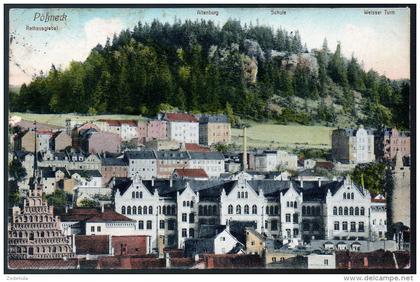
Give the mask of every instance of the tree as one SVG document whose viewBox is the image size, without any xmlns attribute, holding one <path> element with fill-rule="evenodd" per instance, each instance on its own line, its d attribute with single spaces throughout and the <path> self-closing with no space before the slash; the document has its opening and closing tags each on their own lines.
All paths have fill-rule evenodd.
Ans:
<svg viewBox="0 0 420 282">
<path fill-rule="evenodd" d="M 9 173 L 11 177 L 18 182 L 20 182 L 24 180 L 27 175 L 26 169 L 23 167 L 21 162 L 17 159 L 13 159 L 9 165 Z"/>
<path fill-rule="evenodd" d="M 83 199 L 79 202 L 78 207 L 83 208 L 94 208 L 99 206 L 99 203 L 97 201 L 85 198 Z"/>
<path fill-rule="evenodd" d="M 370 193 L 377 194 L 384 194 L 385 190 L 384 189 L 386 183 L 385 181 L 386 171 L 386 167 L 384 163 L 369 163 L 365 164 L 358 164 L 355 168 L 352 174 L 352 178 L 355 183 L 360 186 L 364 186 Z"/>
<path fill-rule="evenodd" d="M 329 73 L 334 82 L 339 83 L 342 87 L 347 87 L 348 83 L 347 72 L 346 64 L 341 54 L 341 47 L 340 43 L 338 43 L 336 49 L 336 50 L 331 59 L 328 66 Z"/>
<path fill-rule="evenodd" d="M 57 189 L 51 194 L 46 196 L 47 198 L 48 204 L 51 205 L 55 207 L 63 207 L 67 205 L 68 201 L 69 195 L 62 190 L 58 189 Z"/>
</svg>

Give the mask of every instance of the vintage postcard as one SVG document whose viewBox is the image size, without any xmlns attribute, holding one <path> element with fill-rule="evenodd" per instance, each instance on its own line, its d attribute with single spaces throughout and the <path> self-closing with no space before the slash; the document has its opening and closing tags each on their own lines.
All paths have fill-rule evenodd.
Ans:
<svg viewBox="0 0 420 282">
<path fill-rule="evenodd" d="M 6 273 L 376 273 L 414 273 L 415 221 L 414 177 L 410 168 L 415 165 L 414 141 L 415 31 L 415 5 L 306 6 L 148 5 L 103 6 L 97 5 L 5 5 L 5 43 L 9 56 L 5 67 L 7 124 L 5 133 L 7 178 L 5 182 Z"/>
</svg>

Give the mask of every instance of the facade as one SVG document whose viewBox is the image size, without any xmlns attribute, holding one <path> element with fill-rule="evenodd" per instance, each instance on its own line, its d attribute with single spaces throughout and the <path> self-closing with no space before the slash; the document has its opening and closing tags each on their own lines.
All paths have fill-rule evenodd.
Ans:
<svg viewBox="0 0 420 282">
<path fill-rule="evenodd" d="M 112 153 L 116 153 L 120 152 L 121 144 L 121 138 L 118 134 L 107 132 L 99 132 L 93 129 L 89 129 L 85 131 L 82 131 L 80 137 L 81 141 L 81 148 L 84 152 L 89 153 L 102 153 L 107 152 Z"/>
<path fill-rule="evenodd" d="M 403 157 L 410 156 L 411 147 L 410 146 L 410 132 L 401 132 L 394 128 L 387 128 L 375 134 L 375 154 L 378 159 L 391 160 L 395 158 L 397 152 L 398 150 Z"/>
<path fill-rule="evenodd" d="M 138 177 L 135 181 L 127 180 L 123 186 L 117 184 L 115 195 L 115 208 L 117 212 L 121 213 L 134 220 L 143 227 L 141 234 L 151 236 L 153 248 L 158 248 L 156 236 L 164 236 L 165 247 L 174 246 L 182 248 L 186 239 L 195 238 L 200 226 L 204 224 L 226 224 L 230 226 L 235 223 L 252 224 L 256 232 L 263 234 L 269 238 L 280 240 L 285 244 L 295 246 L 312 239 L 352 239 L 367 240 L 371 238 L 370 210 L 372 205 L 370 195 L 363 189 L 355 185 L 348 179 L 341 181 L 332 181 L 319 187 L 315 183 L 313 188 L 307 187 L 303 190 L 295 181 L 265 180 L 248 180 L 241 178 L 234 180 L 211 180 L 207 181 L 185 180 L 162 180 L 142 181 Z M 231 233 L 242 242 L 233 231 L 231 226 Z M 386 211 L 382 210 L 381 216 L 386 216 Z M 243 229 L 238 236 L 246 234 Z M 141 206 L 141 215 L 138 214 Z"/>
<path fill-rule="evenodd" d="M 370 219 L 371 229 L 371 238 L 374 240 L 382 240 L 386 239 L 387 225 L 387 218 L 386 201 L 385 197 L 381 195 L 377 195 L 377 196 L 371 199 Z"/>
<path fill-rule="evenodd" d="M 188 168 L 199 169 L 203 169 L 207 174 L 211 178 L 218 178 L 221 174 L 225 172 L 224 157 L 222 153 L 218 152 L 188 152 L 190 157 L 188 164 Z"/>
<path fill-rule="evenodd" d="M 396 158 L 396 163 L 394 168 L 392 172 L 394 189 L 392 195 L 392 204 L 391 208 L 392 216 L 392 223 L 394 224 L 400 222 L 409 228 L 411 225 L 411 221 L 410 208 L 408 208 L 408 203 L 411 203 L 410 191 L 411 189 L 410 182 L 411 172 L 410 167 L 404 166 L 401 154 L 397 151 Z"/>
<path fill-rule="evenodd" d="M 188 165 L 190 157 L 188 152 L 182 151 L 156 151 L 155 153 L 157 157 L 157 178 L 169 179 L 174 171 L 174 170 L 179 169 L 188 168 Z"/>
<path fill-rule="evenodd" d="M 114 177 L 128 177 L 128 165 L 125 159 L 123 158 L 102 158 L 101 161 L 101 167 L 102 183 L 107 183 Z"/>
<path fill-rule="evenodd" d="M 199 123 L 197 119 L 192 115 L 184 113 L 165 113 L 163 120 L 168 121 L 167 130 L 167 137 L 171 140 L 175 140 L 181 143 L 199 143 Z"/>
<path fill-rule="evenodd" d="M 335 253 L 319 253 L 321 254 L 315 253 L 313 253 L 307 256 L 308 264 L 308 269 L 334 269 L 336 268 L 336 264 Z"/>
<path fill-rule="evenodd" d="M 225 144 L 229 144 L 231 141 L 231 128 L 227 116 L 223 115 L 205 115 L 200 118 L 199 123 L 199 143 L 208 146 L 219 143 Z"/>
<path fill-rule="evenodd" d="M 119 135 L 122 141 L 130 141 L 130 140 L 139 138 L 139 134 L 138 123 L 136 120 L 99 120 L 93 123 L 97 125 L 100 130 L 101 131 L 115 134 Z"/>
<path fill-rule="evenodd" d="M 19 150 L 31 152 L 35 152 L 35 136 L 34 131 L 28 130 L 23 132 L 16 135 L 15 140 L 15 150 Z M 36 130 L 36 152 L 48 152 L 50 149 L 50 139 L 54 133 L 51 131 Z"/>
<path fill-rule="evenodd" d="M 133 179 L 137 175 L 144 180 L 149 180 L 157 178 L 158 173 L 157 164 L 157 157 L 155 151 L 149 150 L 143 151 L 129 151 L 125 152 L 124 157 L 128 164 L 128 176 Z"/>
<path fill-rule="evenodd" d="M 95 154 L 85 154 L 81 152 L 69 151 L 65 151 L 61 152 L 49 152 L 40 154 L 40 157 L 38 161 L 38 167 L 63 167 L 67 169 L 95 170 L 101 170 L 101 159 Z"/>
<path fill-rule="evenodd" d="M 254 157 L 255 165 L 255 170 L 264 172 L 277 171 L 278 167 L 277 156 L 277 152 L 275 151 L 264 151 L 264 152 L 260 154 L 256 154 Z"/>
<path fill-rule="evenodd" d="M 357 164 L 371 162 L 375 160 L 374 147 L 374 136 L 372 131 L 364 129 L 362 125 L 357 129 L 337 129 L 333 131 L 332 138 L 332 155 L 333 159 L 340 162 Z"/>
<path fill-rule="evenodd" d="M 47 205 L 47 203 L 42 197 L 42 189 L 36 185 L 34 190 L 30 191 L 24 202 L 23 208 L 13 207 L 11 221 L 8 226 L 8 249 L 9 258 L 14 259 L 56 259 L 71 258 L 74 252 L 71 237 L 67 237 L 62 233 L 61 228 L 60 219 L 53 214 L 53 207 Z"/>
<path fill-rule="evenodd" d="M 147 133 L 146 136 L 146 140 L 150 140 L 154 139 L 159 140 L 164 140 L 168 138 L 167 133 L 167 122 L 163 120 L 148 120 L 146 124 Z"/>
<path fill-rule="evenodd" d="M 50 147 L 51 151 L 62 151 L 72 146 L 72 140 L 71 136 L 64 131 L 57 131 L 51 136 L 50 141 Z"/>
</svg>

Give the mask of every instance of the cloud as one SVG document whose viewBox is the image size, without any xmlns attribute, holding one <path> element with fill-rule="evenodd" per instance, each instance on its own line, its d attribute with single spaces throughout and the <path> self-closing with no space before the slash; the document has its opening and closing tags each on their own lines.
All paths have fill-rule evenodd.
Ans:
<svg viewBox="0 0 420 282">
<path fill-rule="evenodd" d="M 95 47 L 98 43 L 104 45 L 108 37 L 112 38 L 114 34 L 118 34 L 123 28 L 123 24 L 119 18 L 105 19 L 98 18 L 94 18 L 85 24 L 84 28 L 86 39 L 85 44 L 87 48 L 91 48 Z"/>
</svg>

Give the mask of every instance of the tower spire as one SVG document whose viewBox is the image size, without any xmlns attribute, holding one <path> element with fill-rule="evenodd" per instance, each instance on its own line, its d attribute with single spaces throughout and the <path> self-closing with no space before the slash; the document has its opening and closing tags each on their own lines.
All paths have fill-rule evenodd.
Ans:
<svg viewBox="0 0 420 282">
<path fill-rule="evenodd" d="M 34 121 L 34 156 L 33 173 L 33 174 L 34 179 L 37 175 L 37 123 L 35 119 Z"/>
</svg>

